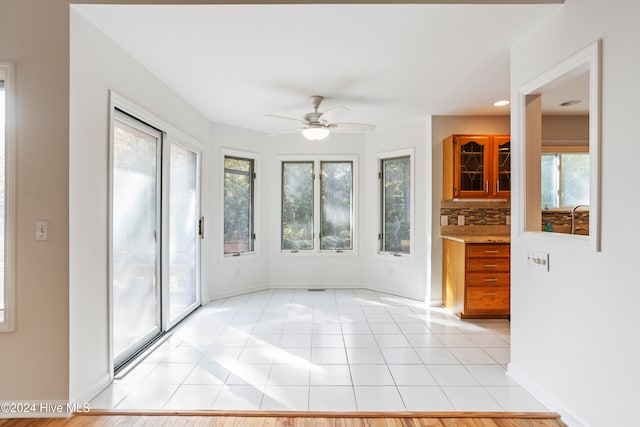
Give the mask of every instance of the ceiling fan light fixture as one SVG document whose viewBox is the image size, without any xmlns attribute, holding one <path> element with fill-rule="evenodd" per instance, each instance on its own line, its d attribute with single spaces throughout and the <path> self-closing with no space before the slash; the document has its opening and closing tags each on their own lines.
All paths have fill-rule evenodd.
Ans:
<svg viewBox="0 0 640 427">
<path fill-rule="evenodd" d="M 325 139 L 330 133 L 329 129 L 322 127 L 308 127 L 304 129 L 303 128 L 302 133 L 305 138 L 312 141 L 320 141 Z"/>
</svg>

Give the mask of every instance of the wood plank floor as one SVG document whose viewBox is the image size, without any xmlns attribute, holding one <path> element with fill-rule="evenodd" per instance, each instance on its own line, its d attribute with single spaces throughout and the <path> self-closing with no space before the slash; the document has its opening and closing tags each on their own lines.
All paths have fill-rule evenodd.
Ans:
<svg viewBox="0 0 640 427">
<path fill-rule="evenodd" d="M 485 413 L 456 413 L 428 414 L 407 413 L 397 414 L 337 414 L 273 415 L 240 414 L 236 415 L 200 414 L 187 415 L 169 414 L 124 414 L 81 414 L 65 419 L 24 419 L 0 420 L 0 427 L 30 427 L 34 426 L 59 427 L 82 427 L 86 426 L 115 427 L 133 426 L 138 427 L 181 427 L 185 426 L 230 427 L 567 427 L 557 414 Z"/>
</svg>

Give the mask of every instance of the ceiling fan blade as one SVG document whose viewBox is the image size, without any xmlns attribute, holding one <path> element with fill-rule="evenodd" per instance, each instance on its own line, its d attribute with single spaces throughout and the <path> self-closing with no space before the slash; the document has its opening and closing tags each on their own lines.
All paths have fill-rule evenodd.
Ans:
<svg viewBox="0 0 640 427">
<path fill-rule="evenodd" d="M 265 117 L 270 117 L 289 120 L 295 121 L 302 124 L 308 124 L 308 122 L 302 119 L 294 118 L 285 116 L 270 114 L 264 114 Z"/>
<path fill-rule="evenodd" d="M 376 126 L 371 124 L 359 123 L 335 123 L 331 125 L 332 131 L 345 133 L 352 132 L 362 132 L 371 131 L 375 130 Z"/>
<path fill-rule="evenodd" d="M 337 106 L 328 110 L 321 115 L 317 120 L 321 122 L 331 123 L 335 121 L 336 117 L 343 113 L 350 111 L 350 108 L 343 106 Z"/>
<path fill-rule="evenodd" d="M 304 128 L 297 128 L 293 129 L 290 129 L 282 131 L 275 132 L 270 134 L 267 135 L 269 136 L 276 136 L 286 134 L 297 133 L 301 132 Z"/>
</svg>

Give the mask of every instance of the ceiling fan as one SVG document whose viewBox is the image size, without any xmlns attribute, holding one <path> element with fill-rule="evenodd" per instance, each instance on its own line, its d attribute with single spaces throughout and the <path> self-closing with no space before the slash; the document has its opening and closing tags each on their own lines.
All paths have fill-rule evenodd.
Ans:
<svg viewBox="0 0 640 427">
<path fill-rule="evenodd" d="M 330 109 L 323 113 L 318 111 L 320 104 L 324 98 L 323 96 L 315 95 L 310 97 L 314 111 L 306 114 L 300 119 L 270 114 L 266 114 L 266 116 L 273 117 L 295 121 L 301 123 L 303 127 L 288 130 L 271 134 L 276 135 L 297 132 L 301 132 L 306 139 L 313 141 L 319 141 L 325 139 L 332 131 L 337 132 L 358 132 L 371 131 L 375 129 L 375 125 L 360 123 L 338 123 L 334 122 L 334 116 L 341 111 L 349 111 L 349 108 L 342 106 L 338 106 Z"/>
</svg>

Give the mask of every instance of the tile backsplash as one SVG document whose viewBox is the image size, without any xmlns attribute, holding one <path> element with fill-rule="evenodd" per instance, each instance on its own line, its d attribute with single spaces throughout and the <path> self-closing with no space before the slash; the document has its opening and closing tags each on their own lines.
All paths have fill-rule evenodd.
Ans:
<svg viewBox="0 0 640 427">
<path fill-rule="evenodd" d="M 548 220 L 551 226 L 551 231 L 558 233 L 571 233 L 571 210 L 553 209 L 555 210 L 542 210 L 542 217 L 541 230 L 544 230 Z M 585 210 L 577 210 L 575 213 L 575 229 L 574 234 L 585 235 L 589 235 L 589 211 Z"/>
<path fill-rule="evenodd" d="M 509 225 L 508 219 L 511 216 L 510 201 L 462 201 L 445 200 L 441 202 L 440 215 L 447 217 L 448 226 L 454 226 L 459 225 L 470 226 Z M 459 216 L 464 218 L 464 224 L 459 223 Z"/>
</svg>

